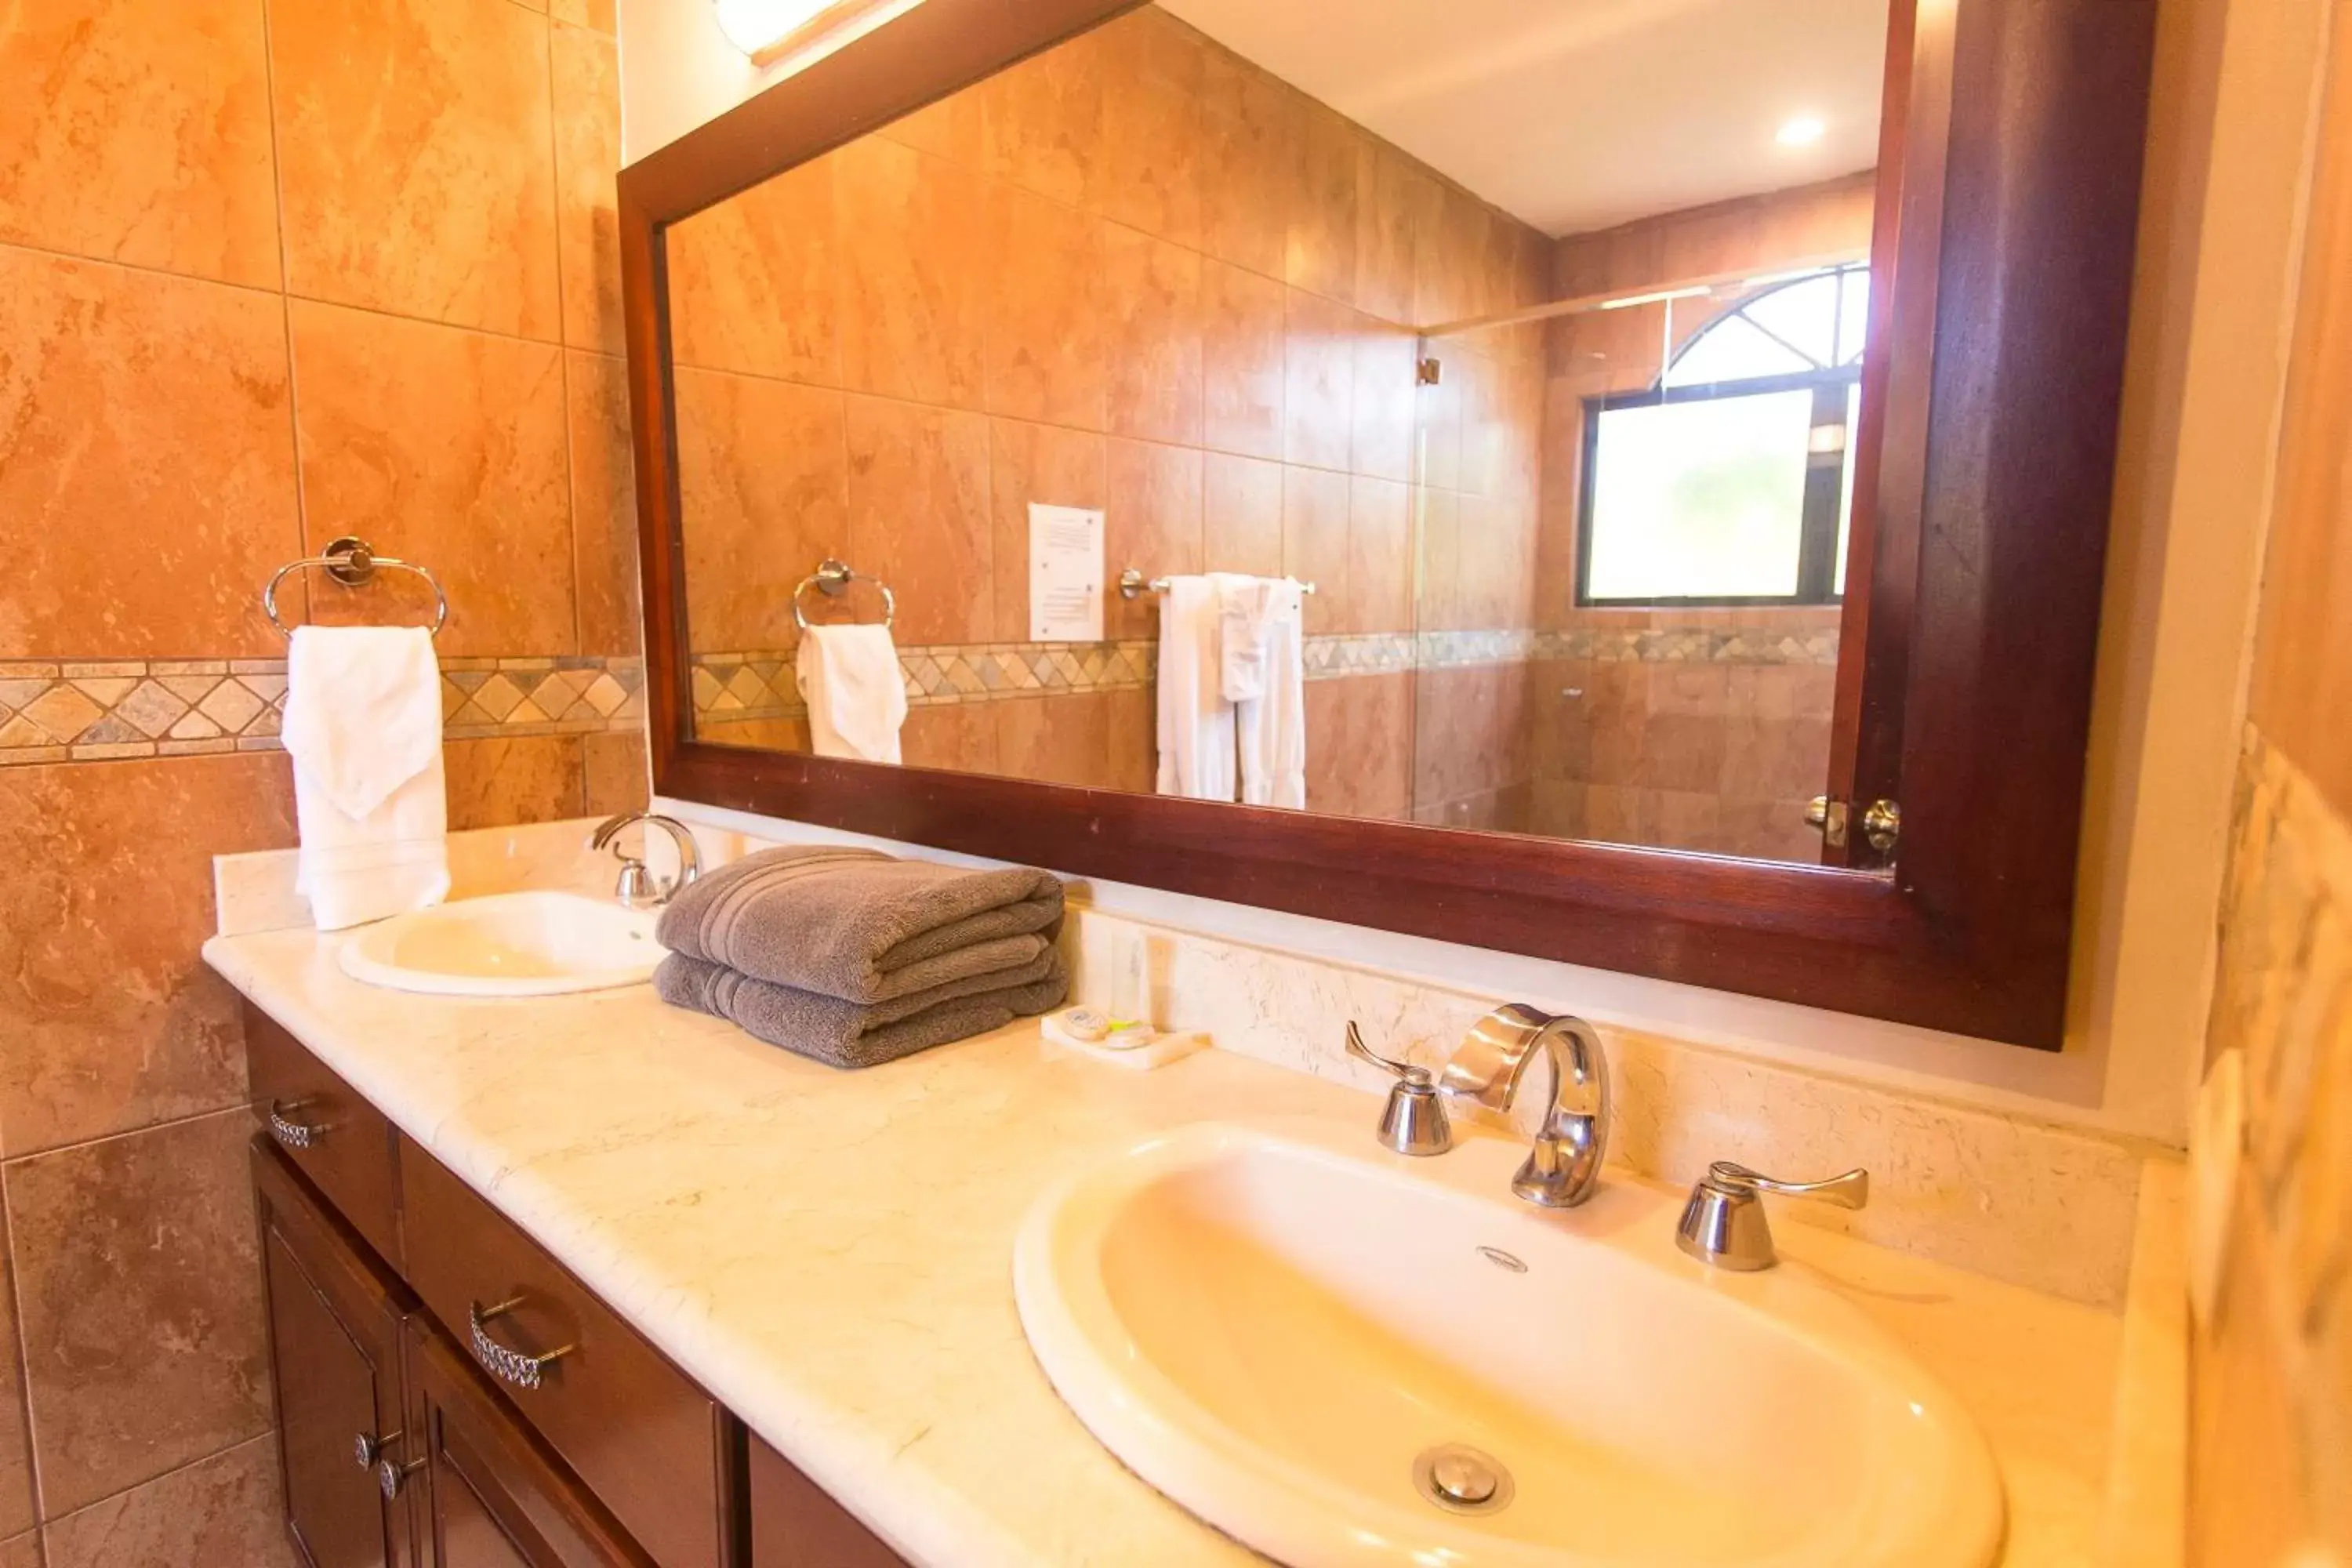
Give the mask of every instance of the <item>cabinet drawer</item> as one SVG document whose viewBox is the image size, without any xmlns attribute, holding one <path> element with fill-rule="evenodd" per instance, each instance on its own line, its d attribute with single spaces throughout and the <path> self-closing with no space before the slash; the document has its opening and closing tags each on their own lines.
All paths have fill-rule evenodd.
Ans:
<svg viewBox="0 0 2352 1568">
<path fill-rule="evenodd" d="M 268 1135 L 379 1255 L 397 1267 L 401 1261 L 397 1219 L 394 1136 L 387 1120 L 283 1028 L 249 1004 L 245 1008 L 250 1090 L 256 1112 Z"/>
<path fill-rule="evenodd" d="M 441 1568 L 650 1568 L 650 1560 L 486 1384 L 460 1351 L 429 1325 L 418 1324 L 410 1331 L 408 1370 L 416 1402 L 411 1423 L 421 1451 L 421 1468 L 404 1467 L 401 1484 L 410 1496 L 422 1498 L 420 1531 L 428 1547 L 423 1561 Z"/>
<path fill-rule="evenodd" d="M 506 1395 L 662 1568 L 720 1568 L 732 1563 L 730 1523 L 742 1444 L 733 1418 L 520 1230 L 417 1146 L 404 1141 L 400 1166 L 411 1287 Z"/>
</svg>

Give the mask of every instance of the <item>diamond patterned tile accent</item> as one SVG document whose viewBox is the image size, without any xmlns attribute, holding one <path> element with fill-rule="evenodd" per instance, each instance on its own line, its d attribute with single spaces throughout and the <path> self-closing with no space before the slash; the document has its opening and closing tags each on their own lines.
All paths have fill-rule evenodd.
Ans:
<svg viewBox="0 0 2352 1568">
<path fill-rule="evenodd" d="M 56 743 L 68 743 L 102 717 L 104 710 L 88 696 L 68 685 L 56 685 L 24 706 L 18 718 L 32 721 Z"/>
<path fill-rule="evenodd" d="M 498 721 L 504 721 L 522 701 L 522 694 L 514 682 L 503 673 L 495 673 L 488 678 L 474 694 L 474 703 Z"/>
<path fill-rule="evenodd" d="M 159 683 L 145 680 L 116 705 L 115 712 L 149 737 L 161 736 L 187 710 L 188 703 Z"/>
<path fill-rule="evenodd" d="M 270 749 L 278 745 L 287 679 L 284 660 L 190 659 L 164 661 L 0 661 L 0 765 L 202 754 L 243 749 Z M 455 661 L 442 673 L 445 733 L 461 737 L 490 736 L 505 731 L 586 733 L 627 727 L 642 715 L 643 668 L 640 660 L 566 658 Z"/>
<path fill-rule="evenodd" d="M 221 682 L 198 706 L 198 710 L 226 732 L 238 732 L 268 705 L 267 700 L 238 679 L 227 679 Z"/>
</svg>

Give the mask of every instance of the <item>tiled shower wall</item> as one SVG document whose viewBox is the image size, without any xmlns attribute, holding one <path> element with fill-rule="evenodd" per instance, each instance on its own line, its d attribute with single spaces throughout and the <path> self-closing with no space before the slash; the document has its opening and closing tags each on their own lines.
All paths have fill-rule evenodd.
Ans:
<svg viewBox="0 0 2352 1568">
<path fill-rule="evenodd" d="M 2339 6 L 2288 380 L 2245 750 L 2241 760 L 2234 850 L 2221 916 L 2220 969 L 2209 1037 L 2208 1061 L 2242 1052 L 2246 1116 L 2220 1287 L 2194 1335 L 2189 1560 L 2200 1568 L 2352 1560 L 2352 475 L 2344 458 L 2352 443 L 2352 39 Z M 2216 1155 L 2215 1128 L 2200 1126 L 2200 1156 Z"/>
<path fill-rule="evenodd" d="M 42 0 L 0 12 L 0 1124 L 6 1271 L 0 1329 L 0 1565 L 255 1564 L 282 1562 L 254 1233 L 244 1170 L 245 1057 L 231 994 L 197 963 L 211 926 L 210 856 L 293 842 L 289 765 L 273 741 L 285 649 L 256 603 L 269 573 L 344 532 L 433 568 L 448 587 L 448 767 L 454 826 L 563 817 L 643 796 L 633 545 L 612 199 L 619 114 L 612 0 Z M 324 619 L 409 617 L 420 602 L 389 579 L 382 590 L 293 589 L 289 609 Z"/>
<path fill-rule="evenodd" d="M 1545 834 L 1772 858 L 1816 858 L 1821 843 L 1802 819 L 1805 802 L 1824 788 L 1840 612 L 1836 608 L 1653 610 L 1578 607 L 1573 596 L 1586 398 L 1654 385 L 1664 358 L 1726 308 L 1706 299 L 1578 314 L 1552 321 L 1547 341 L 1546 424 L 1538 574 L 1541 628 L 1585 634 L 1601 651 L 1529 670 L 1523 691 L 1532 761 L 1528 826 Z M 1553 289 L 1562 300 L 1637 292 L 1695 278 L 1751 269 L 1759 275 L 1805 260 L 1867 253 L 1874 207 L 1874 174 L 1867 173 L 1664 216 L 1559 242 Z"/>
<path fill-rule="evenodd" d="M 1108 571 L 1286 573 L 1317 583 L 1307 629 L 1318 639 L 1411 633 L 1420 572 L 1422 630 L 1530 627 L 1541 360 L 1535 329 L 1449 355 L 1444 385 L 1416 396 L 1412 326 L 1455 320 L 1542 299 L 1549 242 L 1153 6 L 1144 8 L 677 226 L 669 236 L 691 640 L 713 673 L 700 732 L 714 740 L 804 747 L 796 714 L 727 715 L 718 695 L 750 668 L 741 696 L 787 710 L 795 634 L 787 591 L 829 553 L 889 583 L 898 600 L 898 640 L 930 668 L 903 735 L 908 762 L 1138 790 L 1152 782 L 1152 696 L 1121 647 L 1063 649 L 1076 668 L 1057 676 L 1028 637 L 1026 507 L 1033 501 L 1106 509 Z M 1394 668 L 1309 683 L 1311 807 L 1402 817 L 1414 805 L 1412 674 Z M 1106 634 L 1130 647 L 1157 637 L 1157 605 L 1111 601 Z"/>
</svg>

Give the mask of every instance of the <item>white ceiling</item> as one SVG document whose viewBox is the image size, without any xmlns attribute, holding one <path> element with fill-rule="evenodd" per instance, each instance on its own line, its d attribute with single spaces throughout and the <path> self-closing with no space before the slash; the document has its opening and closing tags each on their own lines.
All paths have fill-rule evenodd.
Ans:
<svg viewBox="0 0 2352 1568">
<path fill-rule="evenodd" d="M 1160 0 L 1167 10 L 1533 226 L 1555 236 L 1597 229 L 1647 216 L 1871 168 L 1874 162 L 1888 0 Z M 1820 142 L 1796 150 L 1777 145 L 1774 132 L 1797 115 L 1818 116 L 1828 127 Z"/>
</svg>

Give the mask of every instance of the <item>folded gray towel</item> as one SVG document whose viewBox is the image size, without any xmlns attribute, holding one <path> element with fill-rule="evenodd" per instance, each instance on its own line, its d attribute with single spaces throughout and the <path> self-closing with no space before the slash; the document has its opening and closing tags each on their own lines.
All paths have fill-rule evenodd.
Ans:
<svg viewBox="0 0 2352 1568">
<path fill-rule="evenodd" d="M 663 959 L 654 975 L 656 993 L 667 1003 L 730 1020 L 756 1037 L 836 1068 L 867 1068 L 1001 1026 L 1015 1017 L 1049 1012 L 1066 997 L 1069 982 L 1059 954 L 1050 950 L 1031 963 L 990 975 L 973 976 L 875 1005 L 861 1005 L 766 982 L 674 951 Z"/>
<path fill-rule="evenodd" d="M 1028 869 L 975 870 L 898 859 L 870 850 L 814 847 L 760 851 L 699 879 L 676 896 L 659 920 L 656 940 L 671 952 L 722 965 L 756 979 L 863 1005 L 880 1002 L 1033 961 L 1049 949 L 1063 917 L 1061 883 L 1046 872 Z"/>
</svg>

